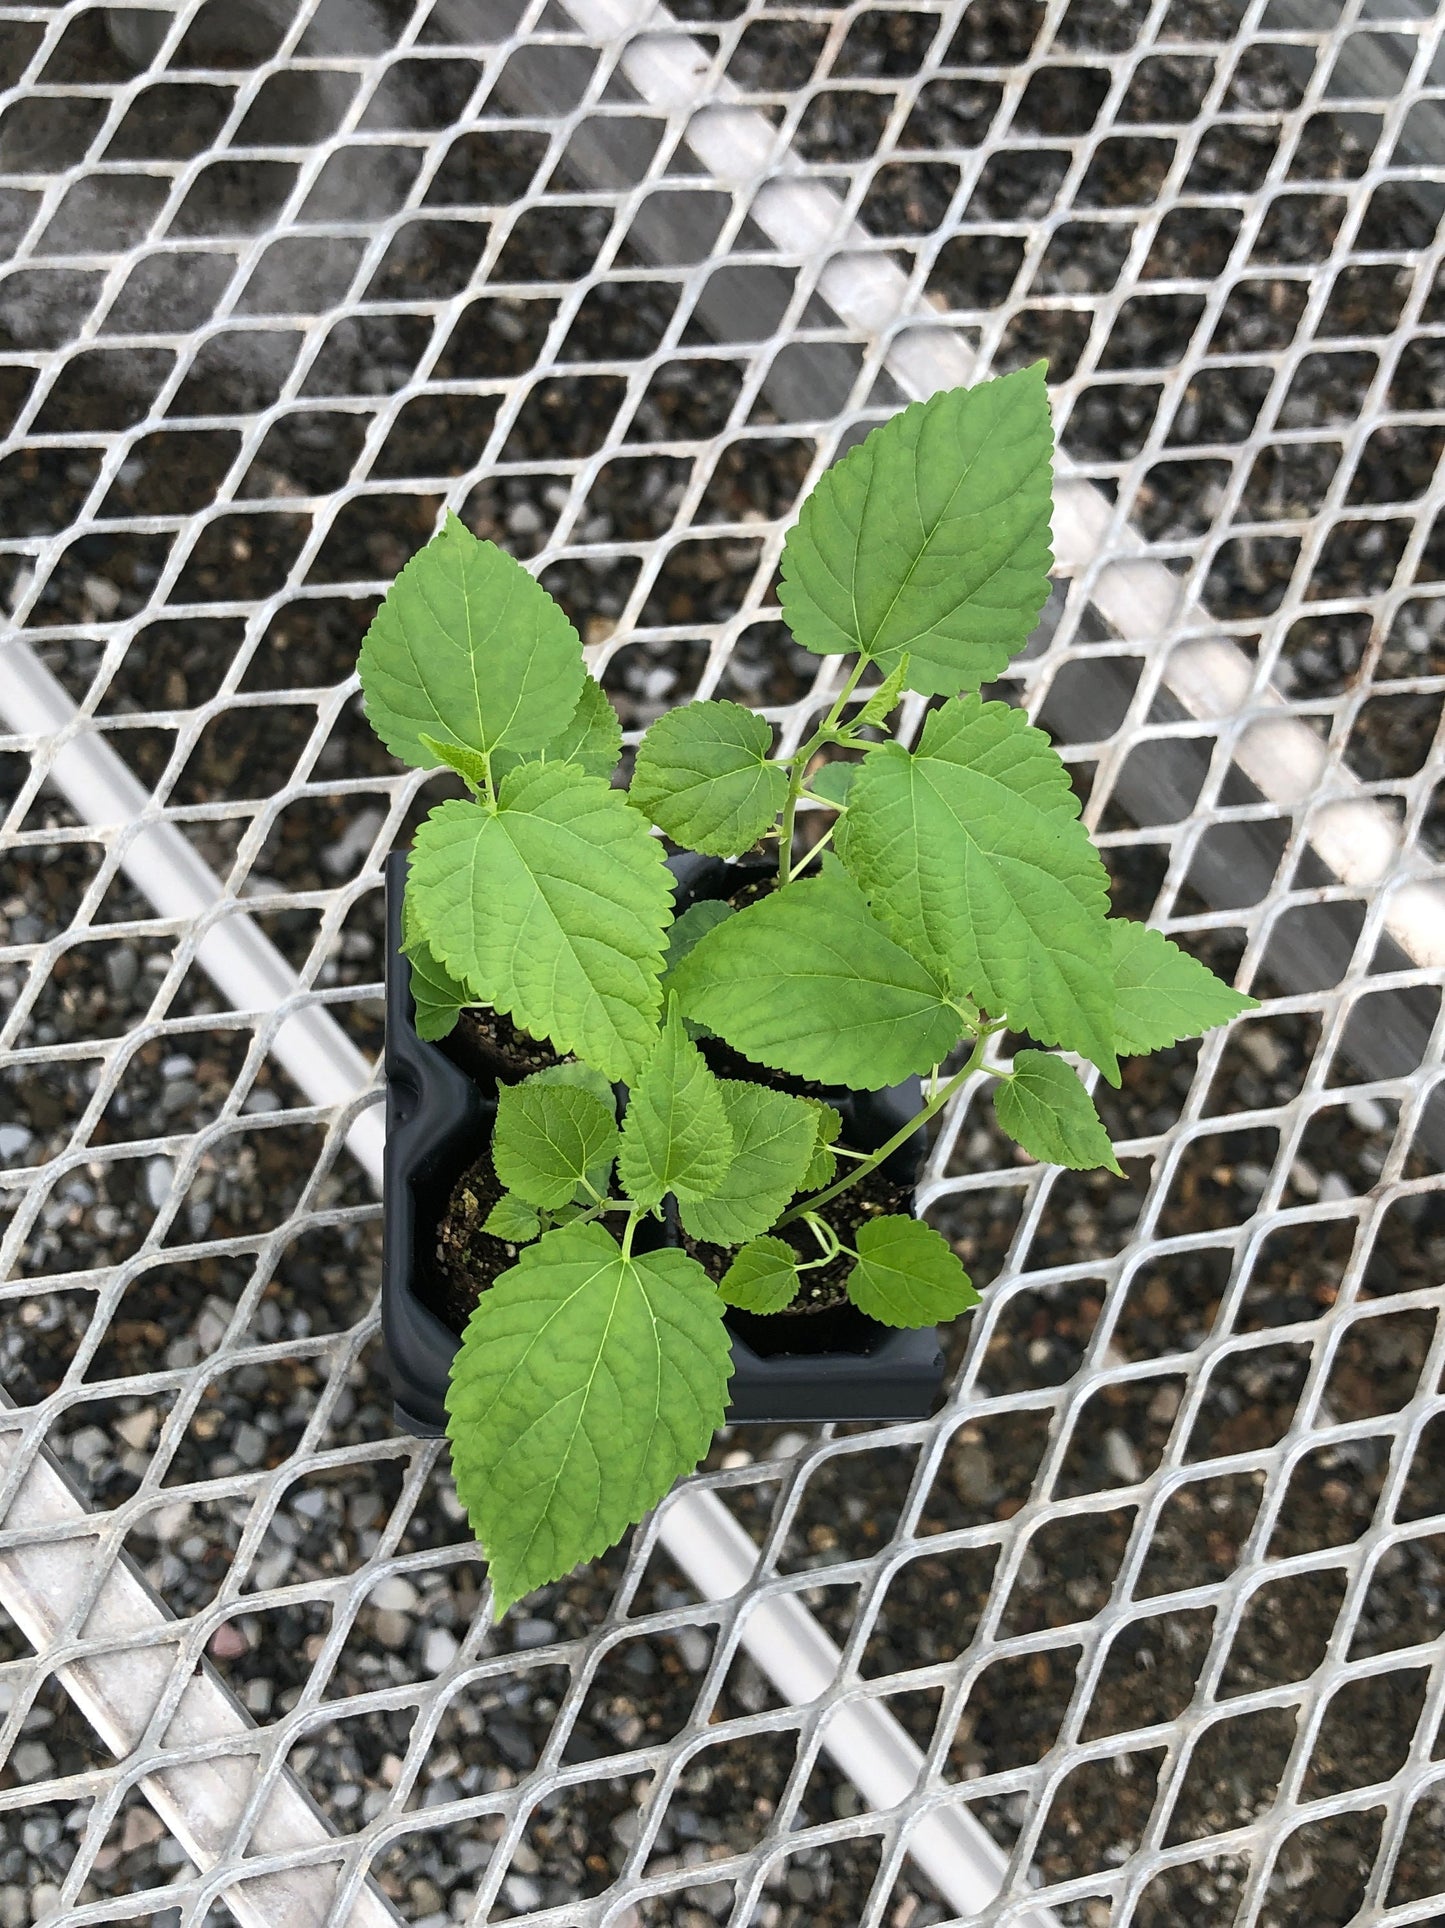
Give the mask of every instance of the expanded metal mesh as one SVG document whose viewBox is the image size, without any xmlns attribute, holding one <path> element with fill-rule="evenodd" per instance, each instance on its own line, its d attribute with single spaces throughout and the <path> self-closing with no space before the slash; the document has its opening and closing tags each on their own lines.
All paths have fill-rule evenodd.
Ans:
<svg viewBox="0 0 1445 1928">
<path fill-rule="evenodd" d="M 215 0 L 173 8 L 3 7 L 0 552 L 14 635 L 77 706 L 79 733 L 10 739 L 1 934 L 7 1499 L 42 1446 L 81 1503 L 47 1535 L 83 1546 L 88 1584 L 41 1652 L 1 1619 L 0 1921 L 214 1920 L 265 1871 L 311 1865 L 378 1886 L 402 1920 L 927 1928 L 951 1911 L 906 1857 L 911 1829 L 937 1807 L 964 1801 L 1013 1858 L 990 1922 L 1048 1905 L 1068 1925 L 1386 1923 L 1445 1916 L 1445 1401 L 1442 1397 L 1437 972 L 1388 922 L 1402 886 L 1439 868 L 1444 547 L 1435 520 L 1445 372 L 1435 226 L 1445 195 L 1439 31 L 1407 0 L 983 0 L 930 8 L 697 2 L 668 16 L 471 0 Z M 299 975 L 369 1058 L 380 1049 L 381 859 L 446 787 L 398 774 L 363 724 L 350 671 L 374 601 L 447 504 L 538 569 L 575 618 L 630 732 L 697 693 L 758 703 L 794 741 L 832 673 L 788 643 L 771 593 L 782 534 L 813 477 L 908 392 L 889 354 L 909 316 L 995 372 L 1047 355 L 1064 457 L 1102 505 L 1091 550 L 1066 558 L 1043 641 L 996 691 L 1028 703 L 1069 757 L 1125 913 L 1159 922 L 1267 1001 L 1227 1032 L 1126 1067 L 1122 1092 L 1096 1091 L 1127 1177 L 1042 1172 L 1010 1151 L 981 1081 L 948 1118 L 923 1196 L 986 1292 L 953 1337 L 949 1404 L 930 1424 L 723 1435 L 704 1475 L 760 1544 L 756 1583 L 737 1600 L 702 1603 L 647 1527 L 495 1628 L 442 1455 L 393 1432 L 377 1352 L 379 1209 L 345 1137 L 377 1093 L 316 1107 L 268 1054 L 287 1011 L 233 1009 L 199 961 L 200 926 L 159 913 L 123 867 L 154 823 L 174 827 Z M 871 1813 L 819 1749 L 829 1715 L 858 1697 L 882 1699 L 927 1754 L 911 1797 Z M 834 1688 L 806 1708 L 783 1703 L 739 1645 L 749 1612 L 781 1592 L 799 1595 L 844 1651 Z M 256 1768 L 249 1807 L 202 1869 L 146 1800 L 158 1772 L 227 1756 Z M 80 1716 L 60 1670 L 141 1647 L 168 1657 L 170 1687 L 115 1758 Z M 65 800 L 65 743 L 113 750 L 150 796 L 144 816 L 95 827 Z M 1335 882 L 1312 848 L 1341 798 L 1375 800 L 1378 888 Z M 1178 578 L 1169 625 L 1130 631 L 1094 594 L 1110 561 L 1141 562 Z M 1205 715 L 1170 683 L 1184 644 L 1226 636 L 1251 674 Z M 1297 718 L 1321 746 L 1310 786 L 1234 759 L 1260 716 Z M 280 1776 L 293 1775 L 331 1830 L 311 1848 L 261 1849 L 249 1830 Z M 185 1739 L 171 1715 L 203 1660 L 255 1725 Z M 839 318 L 828 268 L 844 245 L 900 299 L 867 330 Z M 774 144 L 728 172 L 694 114 L 711 92 Z M 156 1613 L 123 1637 L 91 1616 L 121 1561 L 145 1576 Z M 761 197 L 781 179 L 812 195 L 813 242 L 789 252 Z M 0 646 L 0 712 L 20 686 Z M 10 1521 L 0 1561 L 36 1541 Z"/>
</svg>

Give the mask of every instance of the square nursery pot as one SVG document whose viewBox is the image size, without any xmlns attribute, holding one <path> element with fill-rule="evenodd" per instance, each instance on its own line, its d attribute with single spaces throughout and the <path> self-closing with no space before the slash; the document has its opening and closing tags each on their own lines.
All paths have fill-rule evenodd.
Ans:
<svg viewBox="0 0 1445 1928">
<path fill-rule="evenodd" d="M 398 851 L 386 864 L 386 1136 L 384 1174 L 382 1329 L 398 1424 L 417 1437 L 440 1437 L 445 1431 L 445 1394 L 458 1336 L 431 1307 L 439 1301 L 435 1252 L 437 1233 L 455 1183 L 474 1161 L 495 1117 L 495 1084 L 480 1082 L 451 1059 L 445 1044 L 422 1041 L 415 1030 L 408 963 L 400 947 L 401 904 L 407 858 Z M 937 1403 L 944 1365 L 937 1329 L 893 1331 L 846 1305 L 825 1312 L 764 1318 L 728 1311 L 734 1363 L 727 1423 L 918 1419 L 929 1415 Z M 880 1145 L 919 1107 L 917 1080 L 883 1093 L 828 1093 L 843 1115 L 845 1139 L 862 1150 Z M 722 895 L 735 886 L 741 867 L 690 855 L 672 859 L 680 905 Z M 923 1133 L 885 1166 L 891 1176 L 910 1187 L 917 1176 Z"/>
</svg>

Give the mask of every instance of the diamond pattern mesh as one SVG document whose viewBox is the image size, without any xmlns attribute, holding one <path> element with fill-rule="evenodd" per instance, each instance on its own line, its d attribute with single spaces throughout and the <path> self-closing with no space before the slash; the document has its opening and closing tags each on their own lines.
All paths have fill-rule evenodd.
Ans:
<svg viewBox="0 0 1445 1928">
<path fill-rule="evenodd" d="M 0 7 L 0 582 L 16 640 L 0 650 L 4 780 L 0 1181 L 6 1216 L 0 1587 L 0 1922 L 292 1920 L 261 1876 L 310 1880 L 324 1920 L 446 1921 L 926 1928 L 955 1914 L 907 1853 L 930 1813 L 963 1804 L 1010 1857 L 1000 1896 L 973 1920 L 1213 1928 L 1439 1920 L 1445 1909 L 1445 1481 L 1437 949 L 1418 937 L 1440 856 L 1445 308 L 1434 233 L 1445 198 L 1445 52 L 1427 6 L 1402 0 L 979 0 L 937 8 L 697 1 L 663 13 L 495 0 L 209 0 L 170 8 Z M 1047 355 L 1063 451 L 1095 521 L 1062 570 L 1040 641 L 995 692 L 1026 703 L 1068 757 L 1124 913 L 1157 921 L 1268 1001 L 1227 1033 L 1128 1066 L 1120 1093 L 1097 1092 L 1127 1178 L 1043 1172 L 1011 1153 L 981 1082 L 948 1117 L 923 1196 L 987 1293 L 953 1338 L 950 1404 L 928 1425 L 724 1434 L 704 1474 L 762 1551 L 746 1595 L 702 1602 L 655 1529 L 491 1627 L 482 1570 L 437 1452 L 393 1433 L 378 1361 L 379 1206 L 353 1147 L 377 1091 L 322 1104 L 282 1064 L 285 1018 L 322 1009 L 368 1063 L 380 1050 L 381 858 L 446 789 L 396 772 L 364 726 L 350 671 L 370 610 L 445 505 L 528 561 L 575 618 L 629 731 L 698 693 L 760 704 L 795 742 L 829 675 L 787 641 L 771 589 L 783 530 L 820 469 L 904 397 L 899 322 L 997 372 Z M 878 1701 L 924 1752 L 916 1788 L 893 1809 L 870 1811 L 821 1746 L 833 1716 Z M 844 1656 L 821 1700 L 787 1704 L 742 1646 L 748 1614 L 775 1595 L 802 1601 Z M 294 976 L 260 1012 L 217 986 L 204 943 L 242 908 Z M 192 1839 L 164 1793 L 211 1763 L 242 1791 L 218 1837 Z M 143 851 L 210 869 L 220 894 L 201 922 L 140 885 Z M 20 1605 L 26 1556 L 68 1548 L 72 1591 L 42 1630 Z M 80 1684 L 121 1659 L 156 1683 L 104 1728 Z M 870 323 L 838 317 L 838 252 L 887 299 Z M 1179 667 L 1224 638 L 1234 687 L 1205 701 Z M 70 1485 L 43 1520 L 20 1482 L 41 1448 Z M 262 1817 L 289 1787 L 325 1822 L 279 1841 Z M 86 809 L 95 757 L 130 780 L 135 809 Z M 1354 872 L 1326 864 L 1342 811 L 1368 847 Z M 178 1710 L 198 1679 L 230 1715 L 188 1729 Z M 122 1574 L 150 1590 L 131 1623 L 104 1616 Z M 780 181 L 812 238 L 779 243 Z"/>
</svg>

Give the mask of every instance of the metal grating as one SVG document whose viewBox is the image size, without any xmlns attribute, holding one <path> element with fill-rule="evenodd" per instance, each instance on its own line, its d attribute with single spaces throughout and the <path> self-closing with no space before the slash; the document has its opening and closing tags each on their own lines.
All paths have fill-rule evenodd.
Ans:
<svg viewBox="0 0 1445 1928">
<path fill-rule="evenodd" d="M 0 578 L 14 626 L 0 657 L 4 763 L 4 1377 L 0 1922 L 369 1920 L 917 1928 L 963 1916 L 908 1857 L 941 1813 L 969 1812 L 1008 1856 L 1001 1892 L 969 1921 L 1274 1927 L 1439 1920 L 1445 1911 L 1445 1507 L 1437 1066 L 1443 547 L 1433 491 L 1445 382 L 1435 227 L 1445 196 L 1439 29 L 1409 0 L 974 0 L 960 7 L 513 5 L 497 0 L 208 0 L 204 6 L 0 8 L 0 209 L 9 261 L 0 282 Z M 948 1120 L 926 1195 L 988 1293 L 956 1341 L 952 1402 L 932 1425 L 721 1437 L 705 1480 L 761 1550 L 747 1590 L 704 1601 L 668 1551 L 669 1507 L 623 1550 L 490 1629 L 482 1572 L 435 1452 L 393 1435 L 377 1373 L 375 1160 L 381 857 L 443 790 L 396 775 L 360 720 L 349 669 L 374 598 L 447 503 L 537 567 L 575 616 L 629 728 L 700 692 L 760 703 L 794 739 L 824 694 L 770 612 L 769 581 L 797 498 L 842 445 L 945 368 L 1004 369 L 1047 354 L 1070 477 L 1058 593 L 1041 643 L 1003 686 L 1053 729 L 1087 797 L 1124 912 L 1159 921 L 1270 1000 L 1227 1035 L 1130 1067 L 1121 1094 L 1099 1093 L 1129 1178 L 1043 1173 L 1007 1155 L 982 1081 Z M 870 1810 L 824 1749 L 861 1702 L 886 1708 L 925 1753 L 913 1790 Z M 744 1643 L 791 1600 L 842 1648 L 837 1676 L 805 1705 L 781 1698 Z"/>
</svg>

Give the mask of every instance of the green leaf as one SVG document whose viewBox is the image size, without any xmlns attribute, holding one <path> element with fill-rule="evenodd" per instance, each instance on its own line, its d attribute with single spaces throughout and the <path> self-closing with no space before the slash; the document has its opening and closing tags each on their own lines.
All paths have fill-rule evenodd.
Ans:
<svg viewBox="0 0 1445 1928">
<path fill-rule="evenodd" d="M 721 900 L 709 900 L 692 904 L 675 919 L 669 930 L 663 977 L 665 992 L 669 976 L 706 933 L 734 914 L 733 906 Z"/>
<path fill-rule="evenodd" d="M 489 1003 L 535 1036 L 547 1036 L 560 1052 L 575 1052 L 611 1078 L 631 1078 L 652 1051 L 660 998 L 658 980 L 671 908 L 671 885 L 662 849 L 621 793 L 570 763 L 523 765 L 503 779 L 496 809 L 453 800 L 434 808 L 417 833 L 409 874 L 429 943 L 444 966 L 468 987 L 472 1001 Z"/>
<path fill-rule="evenodd" d="M 446 765 L 463 778 L 474 793 L 483 794 L 489 786 L 491 774 L 486 754 L 456 744 L 439 741 L 427 732 L 421 732 L 419 740 L 424 748 L 437 763 Z"/>
<path fill-rule="evenodd" d="M 939 977 L 901 946 L 871 914 L 862 894 L 836 861 L 828 858 L 820 877 L 795 883 L 744 908 L 702 939 L 673 975 L 685 1015 L 708 1026 L 751 1059 L 798 1076 L 857 1089 L 879 1089 L 940 1063 L 962 1032 L 962 1020 Z"/>
<path fill-rule="evenodd" d="M 480 1296 L 454 1363 L 446 1400 L 456 1490 L 488 1557 L 497 1617 L 524 1594 L 606 1550 L 702 1458 L 725 1414 L 731 1358 L 721 1299 L 700 1265 L 676 1248 L 624 1259 L 616 1240 L 597 1224 L 556 1229 L 522 1251 L 519 1262 Z"/>
<path fill-rule="evenodd" d="M 613 1109 L 590 1091 L 571 1084 L 537 1083 L 529 1079 L 518 1084 L 500 1086 L 492 1150 L 496 1174 L 507 1187 L 534 1206 L 557 1207 L 570 1200 L 589 1172 L 614 1157 L 619 1136 Z"/>
<path fill-rule="evenodd" d="M 435 1042 L 448 1035 L 454 1027 L 460 1010 L 475 1002 L 470 993 L 439 962 L 421 935 L 416 920 L 412 891 L 408 882 L 403 901 L 403 949 L 408 959 L 410 988 L 415 1008 L 415 1027 L 419 1038 Z"/>
<path fill-rule="evenodd" d="M 840 1115 L 833 1107 L 819 1100 L 805 1099 L 815 1112 L 816 1134 L 812 1158 L 800 1188 L 807 1192 L 813 1192 L 831 1183 L 837 1172 L 837 1159 L 831 1148 L 836 1142 L 841 1132 L 842 1122 Z"/>
<path fill-rule="evenodd" d="M 856 718 L 857 726 L 882 726 L 896 707 L 905 688 L 911 659 L 908 652 L 904 651 L 882 682 L 871 694 Z"/>
<path fill-rule="evenodd" d="M 923 1327 L 951 1318 L 979 1303 L 979 1297 L 952 1248 L 935 1230 L 920 1221 L 901 1215 L 888 1215 L 865 1222 L 857 1233 L 858 1262 L 847 1278 L 847 1294 L 863 1313 L 891 1327 Z"/>
<path fill-rule="evenodd" d="M 1042 362 L 992 382 L 942 392 L 895 415 L 825 473 L 805 502 L 783 549 L 780 601 L 795 640 L 816 654 L 859 653 L 889 670 L 908 652 L 907 688 L 950 696 L 995 677 L 1031 634 L 1049 590 L 1052 430 Z"/>
<path fill-rule="evenodd" d="M 995 1095 L 995 1110 L 1001 1128 L 1032 1156 L 1042 1162 L 1082 1170 L 1103 1167 L 1122 1177 L 1113 1147 L 1092 1100 L 1073 1069 L 1053 1054 L 1025 1049 L 1015 1054 L 1013 1075 L 1001 1083 Z"/>
<path fill-rule="evenodd" d="M 716 1188 L 705 1198 L 680 1203 L 683 1226 L 696 1238 L 720 1245 L 737 1245 L 768 1229 L 804 1183 L 818 1137 L 818 1119 L 806 1100 L 740 1080 L 721 1080 L 721 1092 L 735 1147 L 733 1158 Z"/>
<path fill-rule="evenodd" d="M 807 781 L 807 787 L 812 793 L 839 808 L 846 807 L 851 787 L 862 766 L 859 762 L 835 760 L 824 763 Z"/>
<path fill-rule="evenodd" d="M 522 1244 L 536 1238 L 540 1230 L 540 1220 L 536 1209 L 508 1191 L 494 1206 L 481 1227 L 484 1232 L 509 1243 Z"/>
<path fill-rule="evenodd" d="M 498 751 L 492 758 L 492 772 L 496 781 L 523 761 L 539 758 L 545 762 L 571 761 L 591 774 L 609 778 L 621 755 L 622 726 L 612 703 L 599 684 L 589 674 L 584 680 L 575 711 L 565 727 L 529 758 L 517 751 Z"/>
<path fill-rule="evenodd" d="M 668 712 L 655 722 L 642 739 L 630 788 L 631 801 L 670 837 L 692 849 L 714 855 L 736 855 L 750 848 L 774 823 L 788 792 L 785 766 L 769 761 L 772 725 L 752 711 L 729 701 L 700 701 Z"/>
<path fill-rule="evenodd" d="M 1157 930 L 1126 920 L 1111 920 L 1109 926 L 1114 970 L 1116 1047 L 1123 1056 L 1144 1054 L 1205 1031 L 1259 1006 L 1257 1000 L 1232 988 Z"/>
<path fill-rule="evenodd" d="M 756 1314 L 770 1314 L 784 1310 L 796 1296 L 800 1283 L 795 1250 L 785 1240 L 764 1235 L 749 1242 L 734 1257 L 718 1288 L 721 1297 L 728 1305 Z"/>
<path fill-rule="evenodd" d="M 721 1182 L 735 1150 L 721 1085 L 688 1036 L 674 998 L 669 998 L 665 1021 L 650 1062 L 630 1092 L 618 1161 L 618 1177 L 629 1198 L 643 1210 L 653 1210 L 670 1191 L 681 1201 L 704 1197 Z"/>
<path fill-rule="evenodd" d="M 442 531 L 403 567 L 367 632 L 358 663 L 367 717 L 388 750 L 410 765 L 427 768 L 438 760 L 422 741 L 422 735 L 477 751 L 538 749 L 565 727 L 576 708 L 585 676 L 580 639 L 560 607 L 520 563 L 490 542 L 479 541 L 450 513 Z"/>
<path fill-rule="evenodd" d="M 889 742 L 869 751 L 852 791 L 839 853 L 887 927 L 953 987 L 1044 1043 L 1063 1045 L 1091 1058 L 1116 1083 L 1106 873 L 1081 821 L 1064 766 L 1042 732 L 1011 706 L 967 695 L 930 713 L 914 755 Z"/>
<path fill-rule="evenodd" d="M 574 1059 L 568 1059 L 531 1073 L 525 1082 L 533 1086 L 557 1085 L 574 1087 L 589 1092 L 599 1100 L 615 1119 L 616 1097 L 612 1083 L 594 1068 Z"/>
</svg>

